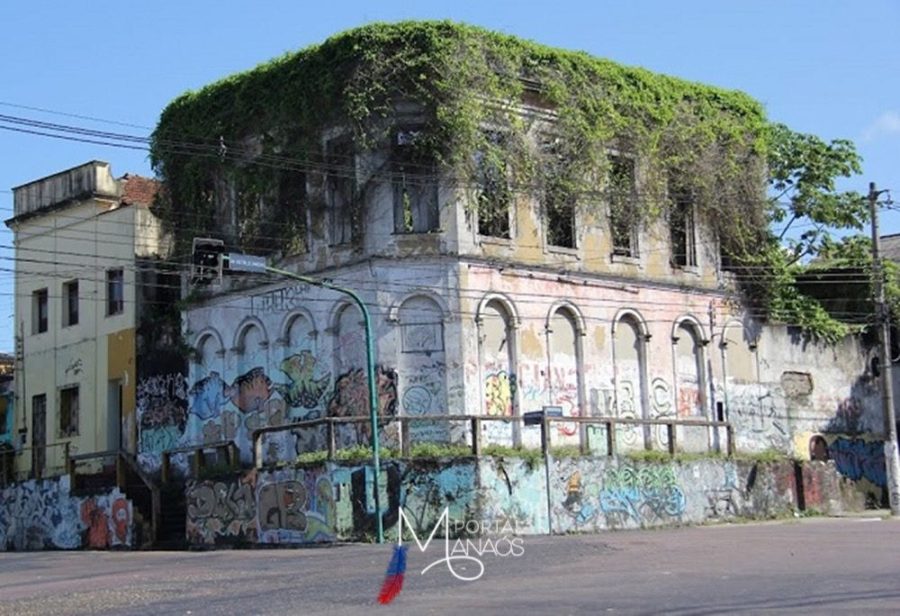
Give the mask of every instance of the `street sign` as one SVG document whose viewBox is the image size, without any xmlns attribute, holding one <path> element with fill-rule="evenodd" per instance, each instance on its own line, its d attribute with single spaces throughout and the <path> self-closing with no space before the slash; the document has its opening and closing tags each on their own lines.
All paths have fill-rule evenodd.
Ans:
<svg viewBox="0 0 900 616">
<path fill-rule="evenodd" d="M 542 410 L 540 411 L 527 412 L 523 414 L 524 425 L 540 425 L 545 417 L 562 417 L 562 408 L 558 406 L 544 406 Z"/>
<path fill-rule="evenodd" d="M 267 265 L 265 257 L 252 255 L 248 255 L 240 253 L 228 253 L 226 259 L 225 265 L 228 270 L 240 272 L 265 273 Z"/>
</svg>

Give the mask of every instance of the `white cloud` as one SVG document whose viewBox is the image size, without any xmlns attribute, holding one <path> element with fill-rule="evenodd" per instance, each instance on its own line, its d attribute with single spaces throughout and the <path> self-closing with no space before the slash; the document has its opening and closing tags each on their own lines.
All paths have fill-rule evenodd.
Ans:
<svg viewBox="0 0 900 616">
<path fill-rule="evenodd" d="M 896 111 L 886 111 L 879 116 L 876 120 L 865 129 L 863 136 L 863 141 L 873 141 L 879 138 L 894 135 L 900 135 L 900 114 Z"/>
</svg>

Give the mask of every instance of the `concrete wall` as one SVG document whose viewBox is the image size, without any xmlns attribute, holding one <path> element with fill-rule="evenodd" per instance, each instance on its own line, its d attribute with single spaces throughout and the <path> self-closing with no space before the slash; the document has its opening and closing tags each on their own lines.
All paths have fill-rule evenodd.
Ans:
<svg viewBox="0 0 900 616">
<path fill-rule="evenodd" d="M 13 550 L 70 549 L 86 548 L 101 549 L 116 547 L 130 548 L 135 546 L 135 527 L 132 502 L 116 489 L 92 496 L 76 496 L 71 494 L 68 476 L 55 479 L 22 482 L 0 489 L 0 551 Z"/>
<path fill-rule="evenodd" d="M 551 460 L 549 503 L 543 461 L 532 464 L 517 458 L 482 457 L 435 460 L 399 460 L 384 463 L 380 495 L 386 536 L 396 538 L 400 508 L 418 533 L 430 533 L 446 507 L 451 521 L 493 525 L 513 521 L 520 534 L 568 533 L 690 524 L 739 518 L 764 518 L 792 513 L 800 508 L 834 514 L 862 507 L 858 494 L 830 463 L 759 463 L 743 461 L 701 460 L 692 462 L 644 463 L 617 457 Z M 246 472 L 237 476 L 189 482 L 186 489 L 188 541 L 195 545 L 310 543 L 372 538 L 375 532 L 373 471 L 368 465 L 329 463 L 318 467 Z"/>
</svg>

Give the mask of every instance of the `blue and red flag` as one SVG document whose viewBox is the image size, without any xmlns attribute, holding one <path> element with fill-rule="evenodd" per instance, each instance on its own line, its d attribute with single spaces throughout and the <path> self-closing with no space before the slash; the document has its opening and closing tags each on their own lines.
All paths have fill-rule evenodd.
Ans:
<svg viewBox="0 0 900 616">
<path fill-rule="evenodd" d="M 378 596 L 378 602 L 381 604 L 386 604 L 392 601 L 401 591 L 406 567 L 407 556 L 406 552 L 408 548 L 399 543 L 394 546 L 393 554 L 387 569 L 384 582 Z"/>
</svg>

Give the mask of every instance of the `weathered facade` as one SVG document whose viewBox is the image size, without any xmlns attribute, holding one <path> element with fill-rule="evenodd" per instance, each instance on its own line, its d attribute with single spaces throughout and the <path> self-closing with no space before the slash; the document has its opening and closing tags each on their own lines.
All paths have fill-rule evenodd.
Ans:
<svg viewBox="0 0 900 616">
<path fill-rule="evenodd" d="M 386 415 L 476 414 L 511 418 L 545 406 L 560 407 L 565 416 L 695 420 L 698 426 L 678 426 L 679 448 L 699 452 L 723 447 L 724 432 L 701 424 L 712 419 L 732 422 L 738 452 L 773 450 L 802 457 L 847 447 L 844 436 L 858 449 L 880 434 L 875 378 L 869 371 L 869 352 L 854 338 L 831 347 L 810 342 L 789 327 L 762 325 L 737 299 L 735 277 L 724 265 L 720 250 L 722 224 L 708 204 L 700 207 L 702 177 L 687 175 L 699 185 L 687 189 L 670 163 L 619 134 L 600 149 L 594 192 L 573 192 L 565 204 L 549 187 L 518 186 L 507 167 L 487 164 L 488 150 L 475 150 L 475 174 L 465 177 L 418 149 L 435 129 L 435 101 L 418 100 L 407 91 L 383 101 L 375 132 L 352 128 L 350 118 L 322 117 L 319 125 L 303 124 L 302 156 L 290 157 L 302 120 L 271 113 L 254 122 L 234 114 L 244 103 L 237 93 L 266 83 L 268 96 L 303 90 L 293 79 L 343 45 L 339 37 L 318 48 L 176 100 L 164 114 L 155 136 L 157 166 L 173 189 L 173 202 L 160 211 L 186 247 L 192 237 L 219 237 L 229 249 L 265 254 L 282 269 L 329 280 L 358 292 L 373 314 L 381 414 Z M 166 448 L 233 441 L 250 461 L 254 429 L 309 419 L 367 414 L 363 331 L 359 311 L 337 293 L 294 282 L 233 277 L 216 287 L 195 289 L 195 302 L 184 312 L 184 339 L 194 352 L 177 404 L 187 415 L 166 415 L 164 398 L 139 409 L 143 462 L 155 468 Z M 539 83 L 525 79 L 515 101 L 504 106 L 516 119 L 499 131 L 486 120 L 480 128 L 494 144 L 522 123 L 525 150 L 561 152 L 565 117 Z M 207 110 L 235 132 L 220 138 L 220 160 L 209 164 L 166 153 L 166 132 L 197 128 L 185 119 L 204 117 Z M 751 117 L 759 111 L 740 97 L 677 83 L 684 101 L 704 101 L 691 122 L 709 122 L 710 134 L 721 130 L 720 116 Z M 266 442 L 267 459 L 284 461 L 323 446 L 324 431 L 288 430 Z M 619 449 L 666 448 L 665 425 L 618 427 Z M 537 446 L 538 429 L 488 421 L 481 426 L 487 443 Z M 718 195 L 753 202 L 764 190 L 753 148 L 740 149 L 745 193 Z M 445 421 L 410 425 L 412 441 L 464 442 Z M 552 437 L 558 445 L 585 444 L 594 427 L 556 423 Z M 734 134 L 721 134 L 705 170 L 710 177 L 720 177 Z M 368 441 L 367 427 L 339 429 L 338 448 Z M 666 216 L 623 216 L 621 202 L 651 210 L 665 202 Z M 646 73 L 623 68 L 620 77 L 654 88 Z M 533 159 L 558 166 L 558 157 Z M 658 90 L 661 108 L 669 91 Z"/>
<path fill-rule="evenodd" d="M 155 258 L 167 250 L 159 224 L 149 209 L 157 189 L 157 182 L 137 176 L 112 177 L 108 162 L 94 161 L 14 188 L 14 217 L 5 222 L 15 233 L 16 257 L 16 409 L 17 445 L 23 448 L 16 459 L 17 472 L 39 476 L 64 471 L 66 449 L 70 455 L 112 450 L 136 451 L 135 397 L 137 376 L 136 332 L 140 313 L 138 292 L 143 260 Z"/>
</svg>

